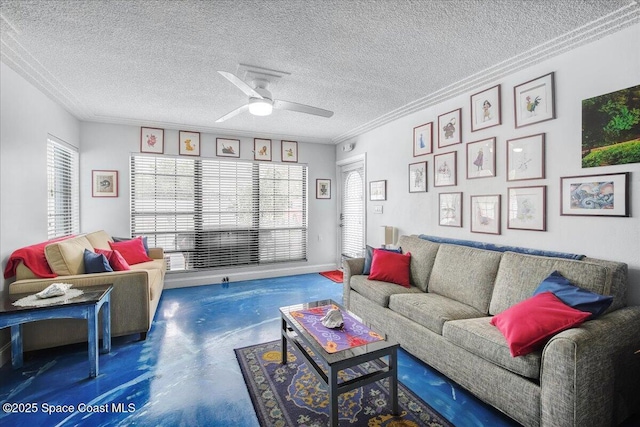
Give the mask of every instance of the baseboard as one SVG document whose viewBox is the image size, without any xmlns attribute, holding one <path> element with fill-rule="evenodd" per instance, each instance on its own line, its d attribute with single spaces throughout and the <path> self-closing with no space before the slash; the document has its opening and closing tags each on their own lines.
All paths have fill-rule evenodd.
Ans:
<svg viewBox="0 0 640 427">
<path fill-rule="evenodd" d="M 327 264 L 315 265 L 293 266 L 266 268 L 262 266 L 259 268 L 254 268 L 222 270 L 218 270 L 203 272 L 192 272 L 188 273 L 178 272 L 169 272 L 165 277 L 164 289 L 179 288 L 223 283 L 223 278 L 228 278 L 228 282 L 234 282 L 288 276 L 302 274 L 308 274 L 337 269 L 336 263 L 329 263 Z"/>
</svg>

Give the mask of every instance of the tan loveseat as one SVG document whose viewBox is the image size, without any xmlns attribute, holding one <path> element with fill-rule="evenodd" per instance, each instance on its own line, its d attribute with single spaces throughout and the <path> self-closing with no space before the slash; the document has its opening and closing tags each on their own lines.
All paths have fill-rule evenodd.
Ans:
<svg viewBox="0 0 640 427">
<path fill-rule="evenodd" d="M 45 279 L 36 277 L 22 262 L 16 269 L 16 281 L 9 285 L 9 294 L 39 292 L 52 283 L 62 282 L 80 286 L 94 286 L 112 283 L 114 287 L 111 296 L 111 331 L 112 337 L 134 334 L 140 334 L 143 340 L 150 328 L 162 293 L 166 268 L 163 250 L 159 248 L 149 248 L 149 256 L 153 261 L 132 265 L 130 271 L 84 274 L 83 250 L 104 249 L 110 250 L 109 241 L 113 241 L 105 231 L 97 231 L 88 234 L 49 244 L 45 248 L 45 254 L 50 268 L 58 277 Z M 23 325 L 23 345 L 25 351 L 40 349 L 87 341 L 87 329 L 86 322 L 78 319 L 60 319 L 27 323 Z"/>
</svg>

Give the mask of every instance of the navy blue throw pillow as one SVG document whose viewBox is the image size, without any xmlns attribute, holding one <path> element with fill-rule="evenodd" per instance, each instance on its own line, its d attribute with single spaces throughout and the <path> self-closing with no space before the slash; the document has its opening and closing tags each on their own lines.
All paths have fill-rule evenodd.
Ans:
<svg viewBox="0 0 640 427">
<path fill-rule="evenodd" d="M 84 251 L 84 263 L 85 273 L 95 273 L 112 272 L 113 270 L 110 265 L 106 257 L 102 254 L 98 254 L 86 249 Z"/>
<path fill-rule="evenodd" d="M 611 304 L 613 300 L 613 296 L 605 296 L 595 293 L 589 291 L 571 284 L 569 280 L 563 277 L 559 272 L 555 271 L 542 282 L 534 292 L 533 296 L 546 291 L 554 293 L 558 298 L 568 305 L 579 310 L 592 313 L 591 320 L 605 312 Z"/>
<path fill-rule="evenodd" d="M 362 275 L 369 275 L 370 273 L 371 266 L 373 254 L 373 250 L 374 248 L 368 245 L 366 247 L 365 263 Z M 396 249 L 383 249 L 383 250 L 402 254 L 402 248 L 400 247 Z"/>
</svg>

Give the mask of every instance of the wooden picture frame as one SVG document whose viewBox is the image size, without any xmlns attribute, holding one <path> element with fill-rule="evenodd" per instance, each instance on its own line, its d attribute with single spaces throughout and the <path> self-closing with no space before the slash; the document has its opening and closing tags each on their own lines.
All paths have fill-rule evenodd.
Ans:
<svg viewBox="0 0 640 427">
<path fill-rule="evenodd" d="M 470 98 L 471 108 L 471 128 L 472 132 L 496 126 L 501 124 L 501 86 L 497 85 L 474 94 Z"/>
<path fill-rule="evenodd" d="M 546 231 L 546 186 L 540 186 L 516 187 L 509 187 L 507 198 L 508 202 L 507 217 L 507 229 L 514 229 L 540 231 Z"/>
<path fill-rule="evenodd" d="M 147 127 L 141 127 L 140 138 L 140 152 L 143 153 L 164 154 L 164 129 Z"/>
<path fill-rule="evenodd" d="M 433 122 L 429 122 L 415 127 L 413 129 L 413 157 L 416 157 L 433 153 Z"/>
<path fill-rule="evenodd" d="M 426 161 L 422 162 L 418 162 L 409 164 L 409 193 L 427 192 L 427 162 Z"/>
<path fill-rule="evenodd" d="M 541 179 L 545 179 L 545 133 L 531 135 L 507 140 L 506 158 L 507 170 L 507 181 L 515 181 Z"/>
<path fill-rule="evenodd" d="M 542 122 L 549 120 L 555 119 L 554 73 L 552 72 L 514 87 L 514 103 L 515 127 L 517 128 Z"/>
<path fill-rule="evenodd" d="M 434 187 L 454 186 L 457 185 L 457 152 L 455 151 L 439 154 L 434 156 Z"/>
<path fill-rule="evenodd" d="M 118 171 L 114 170 L 92 170 L 92 197 L 96 198 L 103 197 L 111 197 L 113 198 L 118 197 Z"/>
<path fill-rule="evenodd" d="M 183 131 L 179 131 L 179 154 L 189 156 L 200 156 L 200 132 Z"/>
<path fill-rule="evenodd" d="M 466 148 L 466 175 L 467 179 L 473 179 L 495 177 L 496 175 L 496 138 L 493 137 L 477 141 L 467 143 Z"/>
<path fill-rule="evenodd" d="M 387 181 L 385 180 L 379 180 L 377 181 L 371 181 L 369 187 L 370 187 L 369 191 L 370 201 L 386 201 Z"/>
<path fill-rule="evenodd" d="M 439 193 L 439 202 L 438 206 L 439 214 L 439 226 L 462 227 L 462 208 L 463 198 L 462 192 L 454 192 L 450 193 Z"/>
<path fill-rule="evenodd" d="M 331 199 L 331 179 L 316 179 L 316 199 Z"/>
<path fill-rule="evenodd" d="M 216 157 L 227 157 L 240 158 L 240 140 L 236 139 L 220 138 L 216 138 Z"/>
<path fill-rule="evenodd" d="M 462 143 L 462 133 L 461 112 L 460 108 L 438 116 L 438 148 L 441 148 Z"/>
<path fill-rule="evenodd" d="M 254 138 L 254 160 L 261 161 L 272 161 L 272 143 L 271 139 Z"/>
<path fill-rule="evenodd" d="M 591 216 L 614 217 L 629 217 L 629 172 L 619 173 L 561 177 L 561 216 Z"/>
<path fill-rule="evenodd" d="M 501 206 L 501 195 L 481 195 L 471 196 L 470 211 L 470 231 L 474 233 L 494 234 L 498 235 L 501 234 L 500 220 Z"/>
<path fill-rule="evenodd" d="M 298 163 L 298 144 L 296 141 L 292 141 L 282 140 L 281 143 L 281 156 L 282 162 L 289 162 Z"/>
</svg>

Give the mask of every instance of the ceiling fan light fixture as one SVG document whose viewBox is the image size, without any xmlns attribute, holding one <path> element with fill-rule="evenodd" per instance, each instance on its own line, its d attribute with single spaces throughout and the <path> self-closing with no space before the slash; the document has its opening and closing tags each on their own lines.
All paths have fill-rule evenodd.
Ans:
<svg viewBox="0 0 640 427">
<path fill-rule="evenodd" d="M 259 116 L 267 116 L 271 114 L 273 109 L 272 103 L 269 99 L 250 98 L 249 105 L 249 112 L 254 115 Z"/>
</svg>

